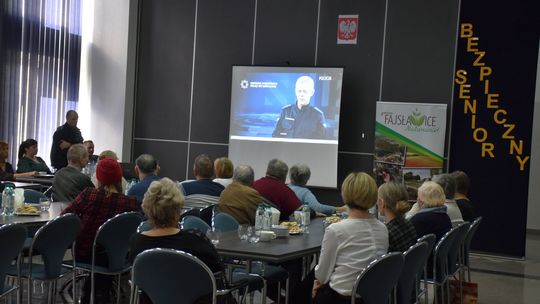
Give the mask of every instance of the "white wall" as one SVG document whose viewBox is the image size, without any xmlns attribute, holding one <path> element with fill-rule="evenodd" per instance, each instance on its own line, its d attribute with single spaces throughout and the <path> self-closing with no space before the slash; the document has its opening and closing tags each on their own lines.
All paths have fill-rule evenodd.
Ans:
<svg viewBox="0 0 540 304">
<path fill-rule="evenodd" d="M 536 91 L 534 109 L 533 130 L 531 144 L 531 159 L 530 168 L 529 187 L 528 210 L 528 214 L 527 229 L 540 230 L 540 187 L 538 187 L 540 184 L 540 51 L 537 69 L 536 87 Z"/>
<path fill-rule="evenodd" d="M 79 119 L 79 125 L 85 139 L 92 139 L 95 144 L 96 155 L 105 150 L 111 150 L 116 152 L 121 159 L 125 159 L 124 148 L 124 141 L 131 143 L 131 116 L 132 102 L 128 102 L 128 111 L 126 111 L 126 101 L 127 73 L 129 29 L 130 0 L 85 0 L 83 5 L 82 28 L 83 33 L 81 63 Z"/>
</svg>

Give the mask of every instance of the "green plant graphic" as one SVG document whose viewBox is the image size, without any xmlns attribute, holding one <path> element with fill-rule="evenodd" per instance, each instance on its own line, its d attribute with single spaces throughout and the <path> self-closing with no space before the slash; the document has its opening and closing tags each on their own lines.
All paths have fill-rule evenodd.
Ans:
<svg viewBox="0 0 540 304">
<path fill-rule="evenodd" d="M 416 109 L 408 118 L 411 123 L 415 126 L 419 126 L 423 125 L 426 118 L 426 115 L 418 111 L 418 109 Z"/>
</svg>

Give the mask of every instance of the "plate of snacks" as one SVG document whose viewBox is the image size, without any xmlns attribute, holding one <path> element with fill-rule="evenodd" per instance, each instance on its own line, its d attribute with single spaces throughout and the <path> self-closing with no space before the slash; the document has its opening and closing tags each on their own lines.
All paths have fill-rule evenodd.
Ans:
<svg viewBox="0 0 540 304">
<path fill-rule="evenodd" d="M 303 233 L 303 229 L 301 228 L 297 222 L 291 221 L 289 222 L 283 222 L 279 225 L 288 227 L 289 234 L 292 235 L 297 235 Z"/>
<path fill-rule="evenodd" d="M 37 206 L 29 205 L 28 204 L 18 208 L 17 209 L 14 214 L 20 216 L 39 216 L 41 213 L 39 206 L 35 207 Z"/>
</svg>

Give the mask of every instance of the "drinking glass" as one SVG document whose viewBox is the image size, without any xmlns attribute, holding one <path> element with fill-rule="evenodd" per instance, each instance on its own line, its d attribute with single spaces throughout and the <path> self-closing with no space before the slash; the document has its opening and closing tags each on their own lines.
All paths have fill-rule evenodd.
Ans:
<svg viewBox="0 0 540 304">
<path fill-rule="evenodd" d="M 248 242 L 253 243 L 258 243 L 259 241 L 259 237 L 260 235 L 258 230 L 254 227 L 256 226 L 251 226 L 249 227 L 248 228 Z"/>
<path fill-rule="evenodd" d="M 213 245 L 215 246 L 219 244 L 219 240 L 221 235 L 221 231 L 218 229 L 213 228 L 208 230 L 207 229 L 206 235 L 210 240 Z"/>
<path fill-rule="evenodd" d="M 237 230 L 239 238 L 243 241 L 248 240 L 248 225 L 239 225 Z"/>
<path fill-rule="evenodd" d="M 41 198 L 39 199 L 39 203 L 41 211 L 42 212 L 48 212 L 51 204 L 51 201 L 47 198 Z"/>
</svg>

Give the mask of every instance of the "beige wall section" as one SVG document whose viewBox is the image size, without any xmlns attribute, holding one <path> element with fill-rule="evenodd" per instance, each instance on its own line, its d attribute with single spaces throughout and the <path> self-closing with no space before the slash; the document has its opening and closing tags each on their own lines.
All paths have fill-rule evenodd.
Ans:
<svg viewBox="0 0 540 304">
<path fill-rule="evenodd" d="M 540 230 L 540 187 L 538 187 L 540 184 L 540 51 L 539 54 L 539 58 L 537 67 L 536 88 L 534 108 L 534 113 L 531 146 L 531 158 L 530 169 L 529 186 L 528 209 L 527 229 Z"/>
<path fill-rule="evenodd" d="M 124 141 L 131 142 L 131 111 L 126 112 L 126 96 L 129 16 L 130 12 L 130 0 L 88 0 L 84 2 L 83 15 L 83 35 L 81 61 L 79 124 L 85 139 L 92 139 L 96 147 L 96 155 L 104 150 L 114 150 L 122 160 L 128 158 L 130 151 L 124 155 Z M 126 125 L 126 117 L 130 123 Z M 127 108 L 132 109 L 132 105 Z"/>
</svg>

